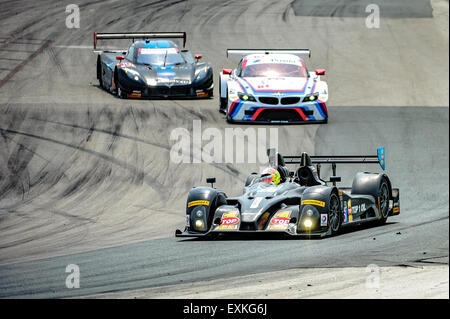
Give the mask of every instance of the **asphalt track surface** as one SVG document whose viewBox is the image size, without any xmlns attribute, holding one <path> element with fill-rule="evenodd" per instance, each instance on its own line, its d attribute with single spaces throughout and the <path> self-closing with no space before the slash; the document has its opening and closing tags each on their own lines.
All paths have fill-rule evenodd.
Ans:
<svg viewBox="0 0 450 319">
<path fill-rule="evenodd" d="M 448 263 L 449 170 L 448 63 L 448 1 L 434 1 L 432 18 L 427 4 L 419 3 L 412 12 L 396 15 L 382 18 L 380 29 L 367 29 L 364 19 L 338 1 L 329 17 L 303 12 L 296 1 L 198 1 L 104 1 L 80 2 L 81 29 L 66 29 L 65 3 L 55 5 L 51 2 L 3 1 L 0 18 L 0 224 L 0 297 L 69 297 L 160 286 L 295 268 L 388 266 Z M 174 229 L 183 227 L 186 195 L 191 187 L 204 184 L 206 177 L 216 176 L 218 186 L 230 195 L 238 195 L 247 174 L 260 168 L 257 164 L 175 164 L 170 159 L 169 152 L 174 143 L 168 139 L 173 129 L 182 127 L 191 130 L 194 120 L 201 120 L 202 128 L 217 128 L 222 131 L 229 126 L 217 109 L 217 100 L 122 101 L 100 89 L 95 78 L 95 56 L 90 50 L 93 31 L 104 32 L 137 31 L 187 31 L 189 48 L 213 64 L 215 71 L 236 65 L 237 59 L 226 59 L 225 49 L 231 47 L 312 48 L 311 69 L 325 67 L 330 90 L 329 123 L 322 125 L 269 126 L 278 130 L 280 153 L 299 154 L 302 150 L 318 155 L 355 153 L 372 154 L 380 144 L 387 148 L 387 171 L 395 187 L 400 187 L 401 214 L 380 227 L 351 227 L 338 236 L 321 240 L 282 240 L 270 238 L 237 238 L 215 241 L 175 239 Z M 81 289 L 67 289 L 65 268 L 68 264 L 78 264 L 81 275 Z M 350 185 L 354 173 L 361 170 L 380 171 L 380 167 L 342 166 L 337 169 L 345 185 Z"/>
</svg>

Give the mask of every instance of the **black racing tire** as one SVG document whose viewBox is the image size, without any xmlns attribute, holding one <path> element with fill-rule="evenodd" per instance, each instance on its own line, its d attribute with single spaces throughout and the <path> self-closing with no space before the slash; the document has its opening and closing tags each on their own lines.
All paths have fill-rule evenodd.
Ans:
<svg viewBox="0 0 450 319">
<path fill-rule="evenodd" d="M 97 58 L 96 73 L 97 71 L 97 78 L 99 81 L 99 86 L 102 88 L 104 88 L 103 83 L 102 69 L 102 65 L 100 55 Z"/>
<path fill-rule="evenodd" d="M 101 64 L 97 66 L 97 75 L 99 82 L 99 86 L 102 88 L 104 88 L 103 79 L 102 71 L 102 67 Z"/>
<path fill-rule="evenodd" d="M 220 98 L 220 106 L 219 111 L 222 113 L 226 113 L 227 103 L 227 98 Z"/>
<path fill-rule="evenodd" d="M 125 99 L 127 96 L 127 95 L 120 87 L 120 85 L 118 77 L 118 70 L 117 67 L 114 71 L 113 81 L 114 81 L 116 88 L 116 93 L 117 97 L 121 99 Z"/>
<path fill-rule="evenodd" d="M 379 207 L 381 216 L 379 220 L 378 219 L 378 224 L 382 225 L 385 224 L 388 218 L 389 214 L 389 206 L 390 194 L 389 185 L 386 179 L 384 178 L 383 178 L 378 189 L 378 196 L 377 200 L 379 201 Z"/>
<path fill-rule="evenodd" d="M 218 80 L 219 86 L 219 111 L 223 113 L 226 113 L 227 104 L 228 100 L 228 93 L 226 98 L 222 98 L 221 85 L 221 80 L 219 75 L 219 82 Z"/>
<path fill-rule="evenodd" d="M 338 233 L 341 227 L 343 221 L 343 217 L 342 215 L 340 202 L 339 198 L 337 194 L 333 192 L 330 196 L 329 203 L 329 209 L 328 213 L 329 223 L 329 228 L 331 232 L 331 235 L 334 235 Z"/>
</svg>

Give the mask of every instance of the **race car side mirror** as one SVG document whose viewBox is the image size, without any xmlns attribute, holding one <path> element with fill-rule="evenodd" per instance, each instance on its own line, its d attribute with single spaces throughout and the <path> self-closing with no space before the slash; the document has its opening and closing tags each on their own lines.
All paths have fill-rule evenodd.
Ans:
<svg viewBox="0 0 450 319">
<path fill-rule="evenodd" d="M 333 183 L 334 186 L 337 182 L 341 182 L 341 177 L 337 176 L 332 176 L 331 175 L 330 180 L 329 182 Z"/>
<path fill-rule="evenodd" d="M 126 58 L 122 55 L 117 55 L 116 58 L 118 60 L 122 60 Z"/>
<path fill-rule="evenodd" d="M 196 53 L 195 58 L 197 61 L 201 59 L 202 59 L 203 55 L 202 57 L 202 54 L 197 54 Z"/>
<path fill-rule="evenodd" d="M 231 75 L 232 73 L 232 69 L 223 69 L 222 73 L 225 75 Z"/>
<path fill-rule="evenodd" d="M 319 75 L 317 76 L 321 75 L 325 75 L 326 70 L 324 69 L 316 69 L 315 71 L 316 75 Z"/>
<path fill-rule="evenodd" d="M 212 188 L 214 188 L 214 183 L 216 183 L 216 178 L 214 177 L 212 178 L 208 178 L 206 179 L 206 183 L 210 183 Z"/>
</svg>

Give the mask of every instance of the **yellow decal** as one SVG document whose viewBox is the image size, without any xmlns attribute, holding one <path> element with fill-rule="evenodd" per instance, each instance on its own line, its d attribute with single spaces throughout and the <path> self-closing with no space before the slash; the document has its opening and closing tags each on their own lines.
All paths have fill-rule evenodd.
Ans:
<svg viewBox="0 0 450 319">
<path fill-rule="evenodd" d="M 195 200 L 197 201 L 192 201 L 188 203 L 188 208 L 194 206 L 202 205 L 209 206 L 209 201 L 203 200 Z"/>
<path fill-rule="evenodd" d="M 398 206 L 396 207 L 393 208 L 393 213 L 399 213 L 399 207 Z"/>
<path fill-rule="evenodd" d="M 301 203 L 301 205 L 314 205 L 318 206 L 323 207 L 325 206 L 325 202 L 316 200 L 303 200 Z"/>
</svg>

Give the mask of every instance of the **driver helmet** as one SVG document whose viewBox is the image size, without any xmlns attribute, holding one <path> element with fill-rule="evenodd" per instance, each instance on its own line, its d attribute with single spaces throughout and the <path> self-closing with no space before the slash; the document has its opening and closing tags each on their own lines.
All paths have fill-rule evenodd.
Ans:
<svg viewBox="0 0 450 319">
<path fill-rule="evenodd" d="M 264 170 L 261 175 L 261 181 L 267 183 L 271 183 L 271 181 L 274 185 L 278 185 L 280 182 L 280 173 L 275 168 L 269 167 L 265 169 Z"/>
</svg>

